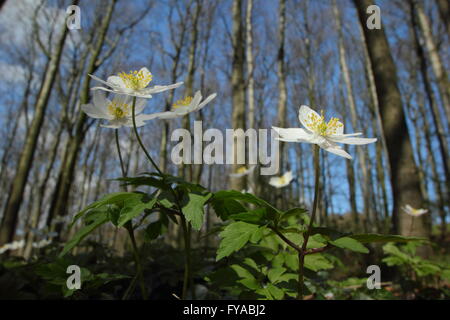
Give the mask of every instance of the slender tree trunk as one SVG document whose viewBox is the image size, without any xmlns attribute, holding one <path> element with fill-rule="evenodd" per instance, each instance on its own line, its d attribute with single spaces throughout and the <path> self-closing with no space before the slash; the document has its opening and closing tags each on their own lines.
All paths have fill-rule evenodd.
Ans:
<svg viewBox="0 0 450 320">
<path fill-rule="evenodd" d="M 431 110 L 432 120 L 436 129 L 436 133 L 439 146 L 439 149 L 445 176 L 446 186 L 445 190 L 447 199 L 450 199 L 450 168 L 449 149 L 446 137 L 444 126 L 441 120 L 442 120 L 439 114 L 439 110 L 427 71 L 427 63 L 421 41 L 419 32 L 418 34 L 416 17 L 413 12 L 413 7 L 411 4 L 411 17 L 415 46 L 418 58 L 420 62 L 420 71 L 422 78 L 427 100 Z M 421 104 L 420 108 L 425 108 Z M 427 121 L 425 117 L 423 121 Z"/>
<path fill-rule="evenodd" d="M 346 59 L 346 52 L 342 30 L 340 13 L 335 0 L 333 2 L 333 9 L 336 21 L 336 26 L 338 34 L 340 65 L 346 87 L 348 104 L 350 111 L 352 126 L 355 132 L 358 131 L 359 127 L 357 123 L 357 115 L 356 104 L 354 98 L 350 74 Z M 356 151 L 362 175 L 362 180 L 361 187 L 363 196 L 364 214 L 366 218 L 365 220 L 368 225 L 375 225 L 370 223 L 371 219 L 370 200 L 369 188 L 370 186 L 368 177 L 367 162 L 363 149 L 356 147 Z"/>
<path fill-rule="evenodd" d="M 232 103 L 233 107 L 232 116 L 232 126 L 235 130 L 239 128 L 245 130 L 245 98 L 244 63 L 244 43 L 243 34 L 242 11 L 242 0 L 233 0 L 232 9 L 232 19 L 233 23 L 232 32 L 233 56 L 232 65 L 232 77 L 231 81 L 232 89 Z M 240 191 L 246 188 L 245 177 L 240 178 L 230 178 L 230 184 L 231 188 Z M 241 165 L 237 164 L 237 143 L 233 143 L 233 147 L 234 163 L 232 167 L 235 173 Z"/>
<path fill-rule="evenodd" d="M 63 51 L 64 45 L 68 30 L 64 21 L 59 37 L 51 56 L 46 74 L 38 95 L 36 102 L 33 119 L 25 141 L 24 148 L 20 156 L 16 173 L 13 181 L 4 212 L 3 222 L 0 228 L 0 245 L 12 241 L 14 236 L 20 207 L 22 202 L 24 192 L 27 181 L 40 132 L 44 121 L 45 113 L 48 103 L 56 75 L 58 71 L 60 59 Z M 75 0 L 75 5 L 79 2 Z"/>
<path fill-rule="evenodd" d="M 450 123 L 450 85 L 448 81 L 447 75 L 439 54 L 438 49 L 435 43 L 431 29 L 431 24 L 421 4 L 416 0 L 410 0 L 412 8 L 417 16 L 418 23 L 423 35 L 425 43 L 428 53 L 431 64 L 432 69 L 436 78 L 440 94 L 447 118 L 448 123 Z"/>
<path fill-rule="evenodd" d="M 367 17 L 366 8 L 374 3 L 370 0 L 354 0 L 365 37 L 373 71 L 384 132 L 385 134 L 391 171 L 391 181 L 394 201 L 393 218 L 394 231 L 404 235 L 410 235 L 410 228 L 413 217 L 402 212 L 401 208 L 407 204 L 417 208 L 422 207 L 424 203 L 420 189 L 420 180 L 414 160 L 412 147 L 403 110 L 401 96 L 398 87 L 396 69 L 383 28 L 370 30 L 365 27 Z M 411 234 L 421 236 L 429 236 L 431 227 L 427 215 L 419 217 L 414 217 L 414 228 Z"/>
<path fill-rule="evenodd" d="M 447 31 L 447 32 L 450 36 L 450 4 L 448 0 L 436 0 L 438 7 L 440 18 L 441 16 L 442 21 L 446 27 Z"/>
<path fill-rule="evenodd" d="M 279 127 L 286 127 L 287 99 L 286 75 L 285 68 L 285 40 L 286 18 L 286 0 L 279 0 L 278 21 L 278 41 L 279 41 L 277 57 L 277 67 L 278 89 L 279 93 L 278 100 L 278 120 L 277 122 Z M 280 146 L 280 157 L 278 158 L 280 162 L 280 170 L 283 171 L 286 154 L 286 144 L 282 143 Z"/>
<path fill-rule="evenodd" d="M 67 147 L 64 154 L 53 196 L 47 220 L 47 225 L 51 225 L 51 220 L 57 215 L 63 216 L 67 214 L 69 195 L 72 184 L 78 156 L 80 148 L 85 136 L 86 130 L 86 125 L 87 117 L 85 113 L 80 110 L 76 124 L 75 134 L 69 137 L 69 141 L 67 143 Z M 98 67 L 97 61 L 102 49 L 110 23 L 116 0 L 110 2 L 102 22 L 97 40 L 92 49 L 92 54 L 88 63 L 86 74 L 81 91 L 80 105 L 88 103 L 89 99 L 89 94 L 90 78 L 87 74 L 93 74 Z M 56 229 L 61 229 L 61 225 Z"/>
</svg>

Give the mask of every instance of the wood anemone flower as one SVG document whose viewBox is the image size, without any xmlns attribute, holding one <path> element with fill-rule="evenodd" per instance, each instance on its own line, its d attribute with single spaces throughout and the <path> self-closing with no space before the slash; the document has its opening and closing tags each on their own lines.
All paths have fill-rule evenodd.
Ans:
<svg viewBox="0 0 450 320">
<path fill-rule="evenodd" d="M 248 168 L 245 166 L 239 167 L 236 172 L 232 173 L 229 174 L 230 177 L 235 178 L 239 178 L 244 176 L 249 175 L 253 173 L 256 167 L 256 165 L 253 165 Z"/>
<path fill-rule="evenodd" d="M 293 175 L 291 171 L 288 171 L 281 176 L 279 177 L 274 177 L 270 178 L 269 183 L 271 185 L 276 188 L 282 188 L 290 184 L 293 179 Z"/>
<path fill-rule="evenodd" d="M 144 120 L 161 119 L 172 119 L 181 117 L 186 115 L 192 112 L 198 111 L 208 104 L 212 100 L 217 96 L 216 92 L 210 95 L 202 102 L 202 96 L 200 91 L 197 91 L 193 98 L 188 96 L 175 102 L 172 107 L 172 110 L 164 112 L 156 113 L 144 116 Z"/>
<path fill-rule="evenodd" d="M 417 209 L 414 208 L 408 204 L 403 207 L 402 208 L 402 209 L 405 213 L 414 217 L 417 217 L 427 213 L 429 211 L 426 209 L 421 209 L 423 208 Z"/>
<path fill-rule="evenodd" d="M 352 159 L 351 155 L 344 150 L 336 143 L 359 145 L 363 145 L 376 142 L 377 138 L 363 138 L 355 137 L 363 134 L 361 133 L 344 134 L 344 125 L 340 122 L 338 118 L 332 118 L 326 123 L 323 113 L 320 115 L 306 105 L 301 105 L 299 112 L 299 120 L 304 128 L 284 128 L 272 127 L 277 133 L 279 135 L 278 140 L 288 142 L 302 142 L 316 144 L 321 148 L 327 151 L 348 159 Z"/>
<path fill-rule="evenodd" d="M 103 127 L 116 129 L 124 126 L 129 127 L 133 127 L 132 112 L 132 100 L 133 98 L 127 95 L 115 95 L 112 101 L 106 98 L 104 93 L 100 91 L 96 91 L 94 94 L 92 103 L 83 105 L 81 107 L 84 112 L 90 117 L 98 119 L 103 119 L 108 120 L 108 125 L 100 125 Z M 147 115 L 141 114 L 145 106 L 146 100 L 137 98 L 135 105 L 135 112 L 136 128 L 145 125 L 143 117 Z"/>
<path fill-rule="evenodd" d="M 108 77 L 106 81 L 103 80 L 93 75 L 89 75 L 95 80 L 109 87 L 110 88 L 98 87 L 94 87 L 90 90 L 101 90 L 120 94 L 124 94 L 136 97 L 145 98 L 152 98 L 152 94 L 153 94 L 177 88 L 183 84 L 183 82 L 179 82 L 175 84 L 161 86 L 157 85 L 153 87 L 147 87 L 152 80 L 152 75 L 147 68 L 143 67 L 138 71 L 131 71 L 128 73 L 122 72 L 117 75 Z"/>
</svg>

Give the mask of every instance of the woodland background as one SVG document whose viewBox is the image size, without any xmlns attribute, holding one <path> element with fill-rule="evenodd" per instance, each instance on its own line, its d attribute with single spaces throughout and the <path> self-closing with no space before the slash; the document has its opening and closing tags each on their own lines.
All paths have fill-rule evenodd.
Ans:
<svg viewBox="0 0 450 320">
<path fill-rule="evenodd" d="M 344 121 L 347 132 L 364 132 L 364 136 L 379 138 L 377 143 L 357 148 L 350 146 L 347 150 L 355 158 L 351 162 L 323 151 L 320 160 L 322 198 L 319 206 L 318 223 L 342 230 L 424 236 L 439 244 L 439 258 L 448 262 L 449 166 L 450 87 L 447 72 L 449 66 L 450 8 L 447 0 L 388 0 L 375 2 L 381 8 L 382 30 L 367 30 L 365 8 L 374 2 L 369 0 L 276 0 L 74 1 L 81 7 L 81 30 L 68 30 L 65 25 L 65 9 L 72 3 L 68 1 L 8 0 L 0 8 L 0 133 L 0 245 L 25 238 L 26 246 L 10 254 L 17 258 L 31 259 L 42 252 L 32 246 L 33 242 L 48 239 L 57 247 L 77 230 L 66 228 L 74 214 L 104 194 L 120 189 L 115 179 L 121 175 L 115 148 L 113 130 L 101 127 L 81 111 L 80 105 L 90 102 L 91 87 L 97 84 L 87 74 L 94 74 L 102 78 L 115 73 L 147 67 L 152 72 L 155 85 L 185 81 L 181 88 L 154 96 L 148 103 L 147 110 L 162 112 L 185 94 L 201 90 L 204 96 L 217 91 L 218 97 L 200 112 L 175 121 L 152 121 L 140 130 L 144 141 L 163 170 L 201 184 L 211 190 L 253 188 L 255 194 L 284 208 L 311 205 L 314 179 L 311 146 L 307 144 L 281 144 L 281 173 L 292 169 L 296 178 L 287 188 L 275 189 L 267 184 L 269 177 L 257 176 L 231 180 L 227 177 L 237 166 L 214 165 L 176 166 L 170 160 L 172 130 L 181 127 L 189 128 L 194 120 L 202 120 L 204 128 L 242 128 L 299 127 L 298 108 L 303 103 Z M 123 234 L 112 226 L 104 226 L 89 238 L 93 244 L 77 251 L 90 252 L 100 246 L 114 250 L 117 257 L 125 255 L 130 245 Z M 129 177 L 150 170 L 129 130 L 121 129 L 121 145 Z M 208 207 L 205 226 L 195 236 L 194 247 L 205 250 L 218 245 L 214 231 L 218 222 Z M 179 230 L 173 227 L 160 241 L 171 253 L 180 246 Z M 406 205 L 429 209 L 429 213 L 416 219 L 411 229 L 411 218 L 400 209 Z"/>
</svg>

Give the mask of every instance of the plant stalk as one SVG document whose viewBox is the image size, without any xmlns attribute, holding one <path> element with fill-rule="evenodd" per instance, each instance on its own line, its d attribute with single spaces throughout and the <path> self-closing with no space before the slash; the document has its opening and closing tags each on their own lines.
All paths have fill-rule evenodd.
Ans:
<svg viewBox="0 0 450 320">
<path fill-rule="evenodd" d="M 181 221 L 183 229 L 186 255 L 185 260 L 185 269 L 183 286 L 182 299 L 186 299 L 187 289 L 189 284 L 192 280 L 191 272 L 190 241 L 190 227 L 183 214 L 181 205 L 180 204 L 176 193 L 170 184 L 169 188 L 174 197 L 177 206 L 180 213 Z M 132 119 L 134 132 L 139 144 L 141 148 L 144 152 L 147 158 L 158 172 L 161 176 L 164 181 L 165 178 L 163 172 L 159 168 L 152 158 L 150 154 L 145 147 L 139 135 L 136 125 L 135 115 L 135 111 L 136 97 L 133 97 L 132 108 Z"/>
<path fill-rule="evenodd" d="M 319 167 L 319 150 L 320 150 L 318 145 L 314 145 L 314 158 L 315 180 L 315 187 L 313 205 L 312 212 L 308 228 L 304 235 L 304 239 L 303 244 L 301 250 L 298 254 L 299 265 L 298 276 L 298 291 L 297 300 L 303 300 L 304 296 L 303 288 L 304 286 L 304 264 L 307 245 L 312 229 L 316 214 L 318 204 L 320 188 L 319 187 L 320 172 Z"/>
<path fill-rule="evenodd" d="M 139 279 L 141 291 L 144 300 L 147 300 L 148 298 L 147 292 L 146 292 L 142 266 L 139 255 L 138 249 L 136 243 L 132 223 L 133 222 L 129 221 L 124 225 L 127 230 L 132 244 L 134 257 L 136 266 L 136 272 Z M 115 129 L 115 140 L 121 167 L 122 175 L 124 177 L 126 177 L 126 173 L 121 152 L 118 135 L 118 129 Z M 133 281 L 130 286 L 134 285 Z M 133 101 L 133 109 L 134 107 L 134 99 Z"/>
</svg>

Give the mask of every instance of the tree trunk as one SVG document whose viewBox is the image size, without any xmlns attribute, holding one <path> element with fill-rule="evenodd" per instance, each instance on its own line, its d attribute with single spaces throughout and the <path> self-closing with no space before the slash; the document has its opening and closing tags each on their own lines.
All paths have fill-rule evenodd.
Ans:
<svg viewBox="0 0 450 320">
<path fill-rule="evenodd" d="M 420 209 L 424 204 L 420 188 L 420 180 L 414 160 L 412 147 L 403 110 L 401 96 L 398 87 L 396 69 L 383 28 L 370 30 L 365 27 L 367 18 L 366 8 L 374 3 L 370 0 L 353 0 L 358 12 L 360 22 L 362 26 L 373 71 L 383 128 L 386 140 L 391 171 L 391 181 L 394 201 L 393 216 L 393 230 L 403 235 L 429 236 L 431 230 L 427 214 L 420 217 L 412 217 L 404 213 L 401 208 L 407 204 Z M 413 218 L 415 227 L 410 231 Z"/>
<path fill-rule="evenodd" d="M 53 196 L 47 220 L 47 225 L 50 226 L 52 218 L 58 215 L 63 216 L 67 214 L 69 196 L 77 160 L 80 148 L 85 136 L 87 116 L 80 109 L 76 125 L 75 134 L 70 136 L 63 158 Z M 93 74 L 98 67 L 97 61 L 102 49 L 110 23 L 116 0 L 112 0 L 109 5 L 106 13 L 102 21 L 97 40 L 92 49 L 92 54 L 88 63 L 86 74 L 81 91 L 80 105 L 88 103 L 89 99 L 89 94 L 90 78 L 87 74 Z M 62 227 L 59 225 L 57 231 Z"/>
<path fill-rule="evenodd" d="M 350 108 L 351 121 L 353 129 L 356 133 L 358 131 L 359 127 L 357 123 L 357 112 L 353 92 L 353 87 L 351 81 L 350 72 L 346 60 L 346 53 L 343 35 L 342 32 L 342 26 L 340 14 L 335 0 L 333 2 L 333 9 L 336 21 L 336 27 L 338 31 L 339 53 L 341 71 L 343 76 L 346 87 L 348 104 Z M 363 197 L 363 201 L 365 220 L 368 225 L 374 226 L 374 224 L 370 224 L 371 218 L 369 186 L 370 187 L 368 176 L 367 162 L 363 148 L 356 148 L 356 151 L 362 175 L 362 181 L 361 186 Z"/>
<path fill-rule="evenodd" d="M 64 21 L 62 28 L 51 57 L 36 102 L 33 119 L 29 130 L 26 137 L 24 147 L 19 159 L 16 173 L 11 186 L 4 212 L 3 222 L 0 228 L 0 245 L 4 244 L 13 240 L 19 211 L 22 201 L 25 188 L 31 167 L 33 158 L 36 148 L 37 143 L 44 119 L 46 110 L 54 82 L 59 66 L 59 64 L 68 30 Z M 75 0 L 75 5 L 79 2 Z"/>
<path fill-rule="evenodd" d="M 425 43 L 433 71 L 436 78 L 440 94 L 447 118 L 448 123 L 450 123 L 450 87 L 445 69 L 441 60 L 437 47 L 435 43 L 431 29 L 431 25 L 429 20 L 421 4 L 416 1 L 418 0 L 410 0 L 411 5 L 415 14 L 417 18 L 418 23 L 423 35 Z"/>
<path fill-rule="evenodd" d="M 277 57 L 277 68 L 278 88 L 279 92 L 278 101 L 278 126 L 283 128 L 286 127 L 287 99 L 286 75 L 285 68 L 285 40 L 286 18 L 286 0 L 279 0 L 279 7 L 278 18 L 279 22 L 278 29 L 278 39 L 279 43 Z M 280 164 L 279 168 L 283 172 L 285 167 L 284 164 L 286 156 L 286 146 L 285 142 L 280 144 L 279 158 Z"/>
<path fill-rule="evenodd" d="M 233 23 L 232 32 L 233 57 L 232 64 L 232 77 L 231 81 L 232 89 L 232 103 L 233 107 L 232 114 L 232 126 L 235 130 L 240 128 L 245 130 L 245 95 L 244 72 L 244 43 L 243 34 L 242 11 L 242 0 L 233 0 L 232 11 L 232 19 Z M 232 189 L 240 191 L 246 188 L 245 177 L 240 178 L 230 178 L 230 185 Z M 241 165 L 237 164 L 237 143 L 233 143 L 233 155 L 234 161 L 232 167 L 233 172 L 237 172 L 237 170 Z"/>
</svg>

